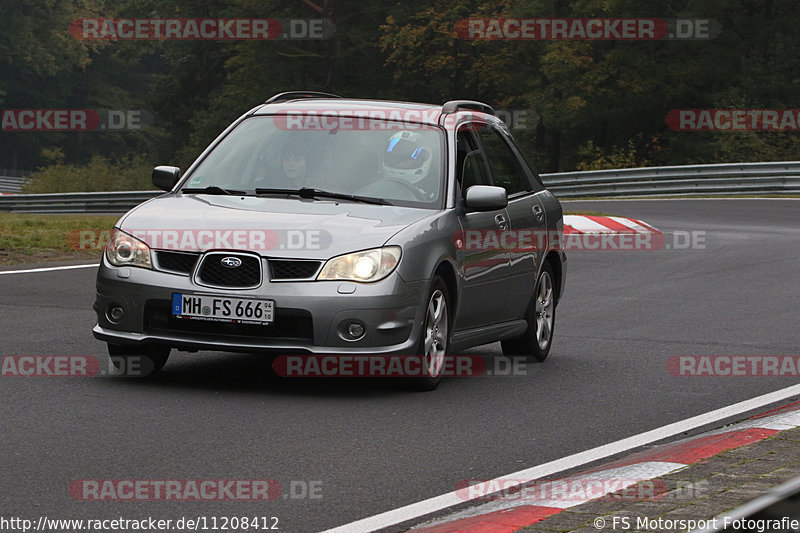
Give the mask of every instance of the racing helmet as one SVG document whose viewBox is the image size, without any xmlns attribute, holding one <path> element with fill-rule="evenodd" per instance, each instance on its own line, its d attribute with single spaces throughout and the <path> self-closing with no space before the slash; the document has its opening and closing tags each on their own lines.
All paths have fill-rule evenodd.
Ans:
<svg viewBox="0 0 800 533">
<path fill-rule="evenodd" d="M 431 165 L 431 151 L 423 145 L 422 135 L 416 132 L 408 131 L 399 131 L 391 136 L 388 141 L 384 152 L 383 165 L 384 174 L 388 177 L 392 177 L 405 180 L 413 184 L 420 182 L 428 176 Z"/>
</svg>

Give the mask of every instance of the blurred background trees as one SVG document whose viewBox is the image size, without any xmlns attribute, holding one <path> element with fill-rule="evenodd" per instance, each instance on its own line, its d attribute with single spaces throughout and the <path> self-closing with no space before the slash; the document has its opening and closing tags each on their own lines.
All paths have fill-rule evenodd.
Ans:
<svg viewBox="0 0 800 533">
<path fill-rule="evenodd" d="M 152 165 L 172 163 L 185 168 L 233 119 L 277 92 L 297 89 L 320 90 L 353 97 L 408 100 L 436 103 L 458 98 L 479 99 L 505 111 L 522 111 L 527 119 L 511 129 L 529 158 L 542 172 L 657 165 L 797 159 L 800 132 L 682 132 L 669 130 L 664 120 L 669 110 L 684 108 L 800 109 L 800 32 L 800 4 L 793 0 L 676 0 L 667 5 L 653 0 L 435 0 L 390 3 L 367 0 L 0 0 L 0 109 L 107 109 L 144 111 L 148 119 L 140 130 L 45 133 L 0 131 L 0 169 L 40 171 L 41 183 L 76 191 L 86 187 L 126 188 L 146 185 Z M 536 17 L 714 18 L 722 28 L 718 36 L 703 40 L 614 41 L 483 41 L 459 39 L 455 24 L 463 18 L 493 16 Z M 96 41 L 75 39 L 67 30 L 71 20 L 96 17 L 155 18 L 327 18 L 336 26 L 329 40 L 212 41 Z M 89 185 L 80 183 L 80 172 L 100 176 Z"/>
</svg>

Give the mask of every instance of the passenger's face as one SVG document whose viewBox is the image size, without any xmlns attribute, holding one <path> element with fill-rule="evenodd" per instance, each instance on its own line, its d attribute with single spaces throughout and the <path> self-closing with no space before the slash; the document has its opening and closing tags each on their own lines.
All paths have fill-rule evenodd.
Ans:
<svg viewBox="0 0 800 533">
<path fill-rule="evenodd" d="M 306 176 L 306 159 L 304 156 L 296 154 L 286 154 L 282 157 L 283 171 L 286 176 L 291 179 L 300 179 Z"/>
</svg>

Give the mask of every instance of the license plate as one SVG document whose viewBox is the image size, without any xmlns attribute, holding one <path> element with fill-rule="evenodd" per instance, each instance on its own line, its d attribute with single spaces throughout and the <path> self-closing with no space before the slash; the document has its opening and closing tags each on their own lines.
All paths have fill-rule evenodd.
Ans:
<svg viewBox="0 0 800 533">
<path fill-rule="evenodd" d="M 273 321 L 274 301 L 269 300 L 246 298 L 236 298 L 196 294 L 172 293 L 172 315 L 177 318 L 248 324 L 268 324 Z"/>
</svg>

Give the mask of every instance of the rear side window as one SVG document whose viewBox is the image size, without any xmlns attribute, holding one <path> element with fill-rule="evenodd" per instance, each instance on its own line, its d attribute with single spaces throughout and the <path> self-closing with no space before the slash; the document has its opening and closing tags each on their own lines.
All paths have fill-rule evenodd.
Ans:
<svg viewBox="0 0 800 533">
<path fill-rule="evenodd" d="M 516 155 L 497 129 L 488 124 L 478 132 L 478 134 L 491 169 L 495 185 L 504 187 L 509 196 L 530 190 L 527 178 L 522 169 Z"/>
</svg>

